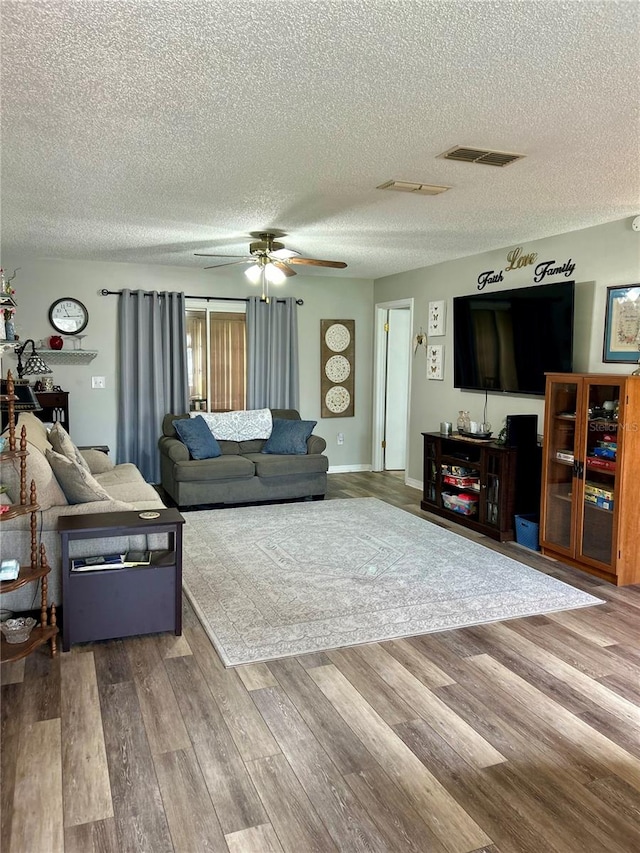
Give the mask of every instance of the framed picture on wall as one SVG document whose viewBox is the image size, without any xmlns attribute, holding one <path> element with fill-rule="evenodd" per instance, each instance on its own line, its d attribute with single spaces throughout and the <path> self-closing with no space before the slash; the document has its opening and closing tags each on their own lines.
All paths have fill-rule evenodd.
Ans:
<svg viewBox="0 0 640 853">
<path fill-rule="evenodd" d="M 640 358 L 640 283 L 621 287 L 617 286 L 607 288 L 607 297 L 603 354 L 603 361 L 611 363 L 637 363 Z"/>
<path fill-rule="evenodd" d="M 443 380 L 444 376 L 443 370 L 444 354 L 444 345 L 440 344 L 436 345 L 429 344 L 427 350 L 427 378 L 431 380 Z"/>
<path fill-rule="evenodd" d="M 446 303 L 443 299 L 439 301 L 433 301 L 429 302 L 428 330 L 427 332 L 428 336 L 441 336 L 445 335 L 446 329 Z"/>
</svg>

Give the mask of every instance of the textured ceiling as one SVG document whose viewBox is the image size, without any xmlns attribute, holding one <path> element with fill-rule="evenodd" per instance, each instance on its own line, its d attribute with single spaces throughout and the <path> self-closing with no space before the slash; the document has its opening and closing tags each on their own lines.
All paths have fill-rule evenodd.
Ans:
<svg viewBox="0 0 640 853">
<path fill-rule="evenodd" d="M 535 2 L 427 2 L 423 0 L 149 0 L 17 0 L 2 0 L 2 253 L 12 255 L 204 266 L 193 251 L 245 254 L 251 231 L 278 229 L 287 233 L 284 243 L 308 256 L 347 261 L 348 268 L 328 275 L 376 277 L 640 214 L 640 5 L 636 2 Z M 524 153 L 527 158 L 504 169 L 435 159 L 456 143 Z M 452 186 L 437 198 L 375 190 L 389 178 Z"/>
</svg>

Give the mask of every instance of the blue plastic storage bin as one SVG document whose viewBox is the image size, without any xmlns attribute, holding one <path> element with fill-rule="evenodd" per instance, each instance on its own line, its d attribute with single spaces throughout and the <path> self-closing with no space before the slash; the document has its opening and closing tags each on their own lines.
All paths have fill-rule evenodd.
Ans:
<svg viewBox="0 0 640 853">
<path fill-rule="evenodd" d="M 520 515 L 515 515 L 515 524 L 516 542 L 532 550 L 540 551 L 539 538 L 539 517 L 535 514 L 522 514 Z"/>
</svg>

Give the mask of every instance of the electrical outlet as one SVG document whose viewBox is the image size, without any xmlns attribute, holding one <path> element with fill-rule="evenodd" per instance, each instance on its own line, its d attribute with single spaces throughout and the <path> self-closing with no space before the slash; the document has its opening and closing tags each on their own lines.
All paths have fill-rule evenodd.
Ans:
<svg viewBox="0 0 640 853">
<path fill-rule="evenodd" d="M 337 436 L 337 444 L 339 445 L 343 445 L 344 443 L 344 434 L 342 433 L 338 433 Z"/>
<path fill-rule="evenodd" d="M 106 389 L 106 378 L 103 376 L 92 376 L 91 381 L 91 385 L 92 389 Z"/>
</svg>

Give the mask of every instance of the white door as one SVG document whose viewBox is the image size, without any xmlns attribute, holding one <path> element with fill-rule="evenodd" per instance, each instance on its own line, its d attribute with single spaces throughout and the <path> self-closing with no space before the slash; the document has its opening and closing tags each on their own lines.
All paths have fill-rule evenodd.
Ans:
<svg viewBox="0 0 640 853">
<path fill-rule="evenodd" d="M 408 380 L 411 343 L 410 311 L 406 308 L 388 310 L 388 324 L 386 365 L 384 463 L 384 470 L 404 470 L 406 466 L 406 451 L 408 404 Z"/>
</svg>

